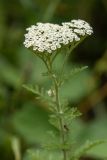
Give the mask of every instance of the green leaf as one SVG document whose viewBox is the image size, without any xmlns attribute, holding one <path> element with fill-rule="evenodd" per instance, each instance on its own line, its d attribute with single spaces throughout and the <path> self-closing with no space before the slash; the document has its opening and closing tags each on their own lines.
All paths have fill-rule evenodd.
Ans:
<svg viewBox="0 0 107 160">
<path fill-rule="evenodd" d="M 36 99 L 41 99 L 39 100 L 44 101 L 49 100 L 49 98 L 47 94 L 46 93 L 45 89 L 42 87 L 38 85 L 23 85 L 24 88 L 29 91 L 36 95 Z"/>
<path fill-rule="evenodd" d="M 81 115 L 80 111 L 75 107 L 73 108 L 68 108 L 63 112 L 50 115 L 50 119 L 49 120 L 50 124 L 51 124 L 59 130 L 60 130 L 59 118 L 62 118 L 64 122 L 65 125 L 68 126 L 70 125 L 75 118 Z"/>
<path fill-rule="evenodd" d="M 36 149 L 38 150 L 31 148 L 33 149 L 28 150 L 24 158 L 24 160 L 46 160 L 44 159 L 49 160 L 56 160 L 54 159 L 62 160 L 62 157 L 60 153 L 56 152 L 57 151 L 52 152 L 48 150 L 40 149 Z"/>
<path fill-rule="evenodd" d="M 60 130 L 59 117 L 57 115 L 53 114 L 54 115 L 50 115 L 49 121 L 51 125 L 52 125 L 59 130 Z"/>
<path fill-rule="evenodd" d="M 23 87 L 27 90 L 33 93 L 34 94 L 39 95 L 37 96 L 41 96 L 41 90 L 40 86 L 36 85 L 35 86 L 31 85 L 25 85 L 24 83 Z"/>
<path fill-rule="evenodd" d="M 52 112 L 55 112 L 56 110 L 56 105 L 54 101 L 53 102 L 53 98 L 52 100 L 50 96 L 49 98 L 49 96 L 45 89 L 42 87 L 38 85 L 23 85 L 24 88 L 29 91 L 33 93 L 34 94 L 35 94 L 37 100 L 40 100 L 42 102 L 46 102 L 49 110 Z"/>
<path fill-rule="evenodd" d="M 43 149 L 44 148 L 48 150 L 55 150 L 59 151 L 65 149 L 65 150 L 69 150 L 70 147 L 71 149 L 71 144 L 68 143 L 62 144 L 59 142 L 58 144 L 58 140 L 57 142 L 52 142 L 54 143 L 50 142 L 52 143 L 46 143 L 43 145 Z"/>
<path fill-rule="evenodd" d="M 73 108 L 68 108 L 65 112 L 63 116 L 64 122 L 69 125 L 70 124 L 73 122 L 71 121 L 78 117 L 82 115 L 81 114 L 79 110 L 78 111 L 77 107 L 71 107 Z"/>
<path fill-rule="evenodd" d="M 103 143 L 107 143 L 107 141 L 103 140 L 89 141 L 88 139 L 85 144 L 80 147 L 80 148 L 75 151 L 73 157 L 72 156 L 71 160 L 79 160 L 79 158 L 85 154 L 94 147 L 95 147 Z"/>
<path fill-rule="evenodd" d="M 67 84 L 66 81 L 63 86 L 60 88 L 60 92 L 61 100 L 64 99 L 64 98 L 69 100 L 73 102 L 71 103 L 75 102 L 77 105 L 77 102 L 81 100 L 81 98 L 82 98 L 91 92 L 95 89 L 96 86 L 97 88 L 97 84 L 95 80 L 92 80 L 92 83 L 90 83 L 90 80 L 92 76 L 92 74 L 89 70 L 85 70 L 85 71 L 80 73 L 75 76 L 72 76 L 72 78 L 70 78 L 67 80 Z M 69 73 L 69 70 L 68 71 Z"/>
<path fill-rule="evenodd" d="M 88 68 L 88 66 L 84 66 L 82 67 L 78 67 L 80 68 L 76 67 L 73 69 L 72 70 L 69 74 L 63 76 L 64 80 L 70 80 L 68 79 L 75 75 L 83 71 Z"/>
<path fill-rule="evenodd" d="M 93 121 L 95 122 L 91 122 L 89 123 L 88 121 L 88 124 L 83 122 L 83 121 L 80 120 L 82 119 L 75 119 L 72 123 L 71 129 L 68 130 L 70 130 L 69 137 L 69 141 L 71 142 L 73 140 L 75 144 L 74 145 L 76 146 L 72 147 L 72 152 L 74 147 L 74 149 L 76 148 L 80 148 L 78 147 L 82 145 L 80 144 L 84 144 L 84 142 L 86 142 L 89 138 L 91 141 L 100 140 L 105 140 L 106 142 L 107 138 L 107 127 L 105 127 L 107 123 L 107 119 L 103 114 L 103 117 L 101 118 L 97 118 L 97 119 Z M 92 157 L 96 157 L 96 159 L 105 159 L 103 158 L 107 157 L 107 143 L 103 143 L 87 151 L 87 155 L 91 156 Z"/>
</svg>

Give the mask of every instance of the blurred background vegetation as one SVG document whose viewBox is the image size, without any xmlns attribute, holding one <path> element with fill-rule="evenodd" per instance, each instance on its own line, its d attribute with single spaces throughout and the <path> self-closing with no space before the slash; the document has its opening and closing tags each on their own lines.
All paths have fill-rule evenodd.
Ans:
<svg viewBox="0 0 107 160">
<path fill-rule="evenodd" d="M 89 65 L 88 69 L 70 79 L 68 84 L 64 86 L 62 94 L 64 97 L 69 96 L 69 99 L 71 106 L 78 106 L 83 115 L 74 125 L 73 130 L 72 137 L 78 141 L 78 145 L 83 143 L 86 139 L 96 140 L 97 139 L 107 139 L 107 0 L 0 0 L 0 160 L 21 160 L 25 158 L 27 148 L 38 148 L 39 143 L 43 142 L 48 139 L 49 141 L 49 135 L 44 133 L 51 129 L 51 127 L 48 122 L 48 116 L 47 105 L 41 102 L 36 101 L 35 96 L 24 89 L 21 85 L 29 83 L 43 85 L 46 81 L 46 79 L 42 77 L 40 73 L 44 71 L 44 67 L 41 63 L 31 52 L 24 48 L 23 43 L 24 39 L 25 29 L 36 22 L 46 22 L 59 23 L 72 20 L 70 19 L 83 19 L 90 23 L 94 30 L 94 34 L 82 43 L 71 55 L 68 61 L 69 65 L 75 64 L 76 65 Z M 96 159 L 107 160 L 107 144 L 102 144 L 92 150 L 81 159 Z M 61 64 L 61 58 L 58 59 L 58 64 Z"/>
</svg>

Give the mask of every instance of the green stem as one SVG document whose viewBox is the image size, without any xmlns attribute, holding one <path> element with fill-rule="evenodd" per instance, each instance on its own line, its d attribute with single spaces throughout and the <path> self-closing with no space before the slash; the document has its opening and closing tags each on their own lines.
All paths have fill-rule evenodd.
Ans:
<svg viewBox="0 0 107 160">
<path fill-rule="evenodd" d="M 61 103 L 60 105 L 59 90 L 59 83 L 55 75 L 53 74 L 51 61 L 49 59 L 48 64 L 45 60 L 45 64 L 48 70 L 50 76 L 53 82 L 55 90 L 55 98 L 57 109 L 58 114 L 59 112 L 59 117 L 60 131 L 61 140 L 62 146 L 64 146 L 66 141 L 66 134 L 64 128 L 64 124 L 63 117 L 60 116 L 60 115 L 62 112 Z M 67 150 L 63 148 L 62 150 L 63 154 L 63 160 L 67 160 Z"/>
<path fill-rule="evenodd" d="M 60 129 L 60 133 L 62 141 L 62 144 L 64 147 L 65 143 L 65 136 L 64 125 L 63 118 L 61 117 L 59 117 Z M 59 114 L 60 113 L 61 113 L 62 110 L 60 105 L 59 94 L 59 87 L 57 86 L 55 87 L 56 93 L 56 102 Z M 64 160 L 67 160 L 67 154 L 66 149 L 62 149 L 63 155 Z"/>
</svg>

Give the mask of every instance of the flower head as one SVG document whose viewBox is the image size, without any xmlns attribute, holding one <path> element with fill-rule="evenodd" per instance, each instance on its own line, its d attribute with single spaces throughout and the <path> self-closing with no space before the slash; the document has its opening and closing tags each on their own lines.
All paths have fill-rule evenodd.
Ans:
<svg viewBox="0 0 107 160">
<path fill-rule="evenodd" d="M 37 23 L 37 25 L 33 25 L 29 28 L 25 29 L 29 32 L 26 34 L 25 35 L 25 39 L 24 44 L 26 48 L 28 48 L 32 47 L 33 51 L 44 52 L 51 53 L 59 48 L 60 48 L 64 45 L 67 45 L 72 43 L 73 42 L 80 41 L 81 37 L 85 36 L 90 35 L 93 33 L 92 27 L 86 22 L 82 20 L 73 20 L 70 22 L 62 23 L 62 25 L 53 24 L 49 23 Z"/>
</svg>

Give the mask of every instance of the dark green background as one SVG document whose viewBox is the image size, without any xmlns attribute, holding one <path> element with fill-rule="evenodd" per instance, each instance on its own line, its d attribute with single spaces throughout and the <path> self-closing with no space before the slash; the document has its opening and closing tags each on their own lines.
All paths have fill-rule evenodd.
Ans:
<svg viewBox="0 0 107 160">
<path fill-rule="evenodd" d="M 63 88 L 62 95 L 70 97 L 69 98 L 71 105 L 78 105 L 83 114 L 83 118 L 81 118 L 77 124 L 77 130 L 74 126 L 74 134 L 78 141 L 78 143 L 83 143 L 85 139 L 107 139 L 107 0 L 0 0 L 0 160 L 21 160 L 14 158 L 14 150 L 12 149 L 14 141 L 14 137 L 20 144 L 22 158 L 28 148 L 37 147 L 39 143 L 44 141 L 48 138 L 44 136 L 47 130 L 51 128 L 48 122 L 48 117 L 47 106 L 48 105 L 36 102 L 34 95 L 31 94 L 22 87 L 22 84 L 30 83 L 43 85 L 46 81 L 39 73 L 44 71 L 44 67 L 38 59 L 26 49 L 23 45 L 25 29 L 36 22 L 50 22 L 59 24 L 62 22 L 69 21 L 72 19 L 83 19 L 90 23 L 94 30 L 94 34 L 88 38 L 73 52 L 69 58 L 69 65 L 73 63 L 77 65 L 88 65 L 89 69 L 71 79 L 69 83 Z M 107 143 L 89 152 L 89 157 L 99 158 L 104 159 L 107 155 Z"/>
</svg>

